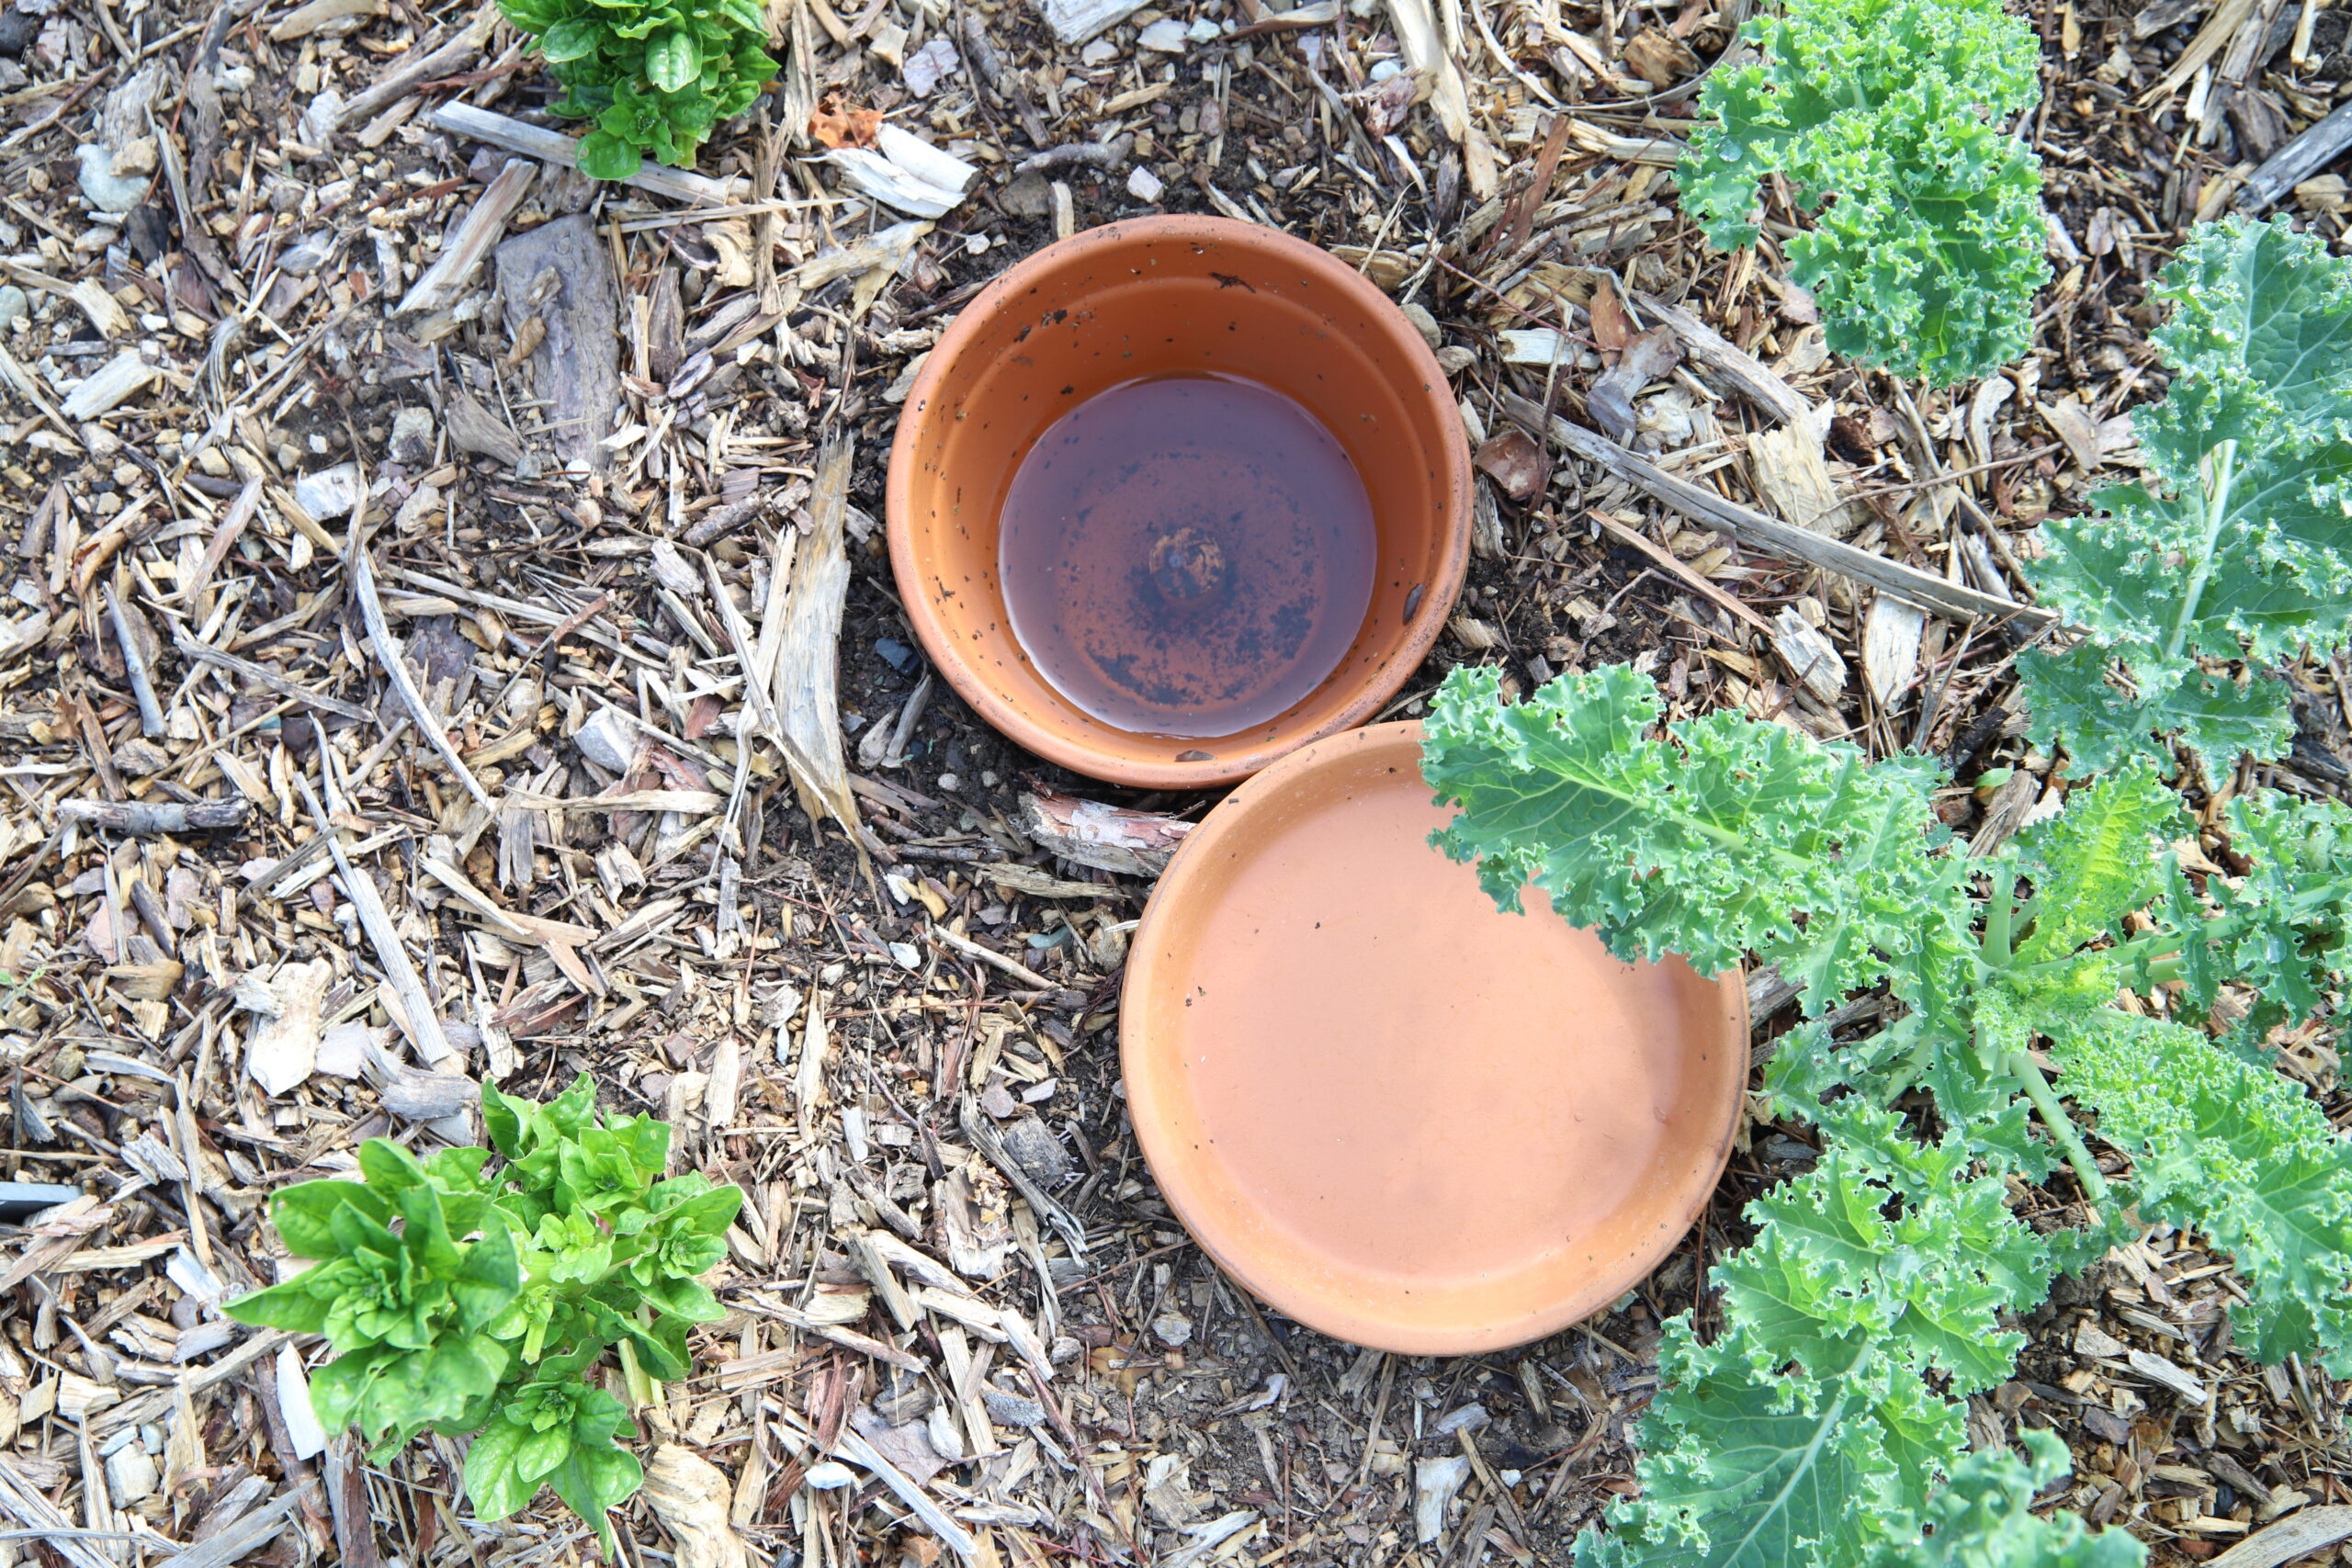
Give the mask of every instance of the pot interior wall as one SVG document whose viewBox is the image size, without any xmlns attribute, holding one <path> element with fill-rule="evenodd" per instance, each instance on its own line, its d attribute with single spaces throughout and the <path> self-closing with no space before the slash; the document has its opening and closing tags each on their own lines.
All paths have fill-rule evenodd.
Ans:
<svg viewBox="0 0 2352 1568">
<path fill-rule="evenodd" d="M 1458 426 L 1433 418 L 1423 391 L 1423 369 L 1403 349 L 1401 319 L 1374 320 L 1385 304 L 1314 279 L 1279 255 L 1198 240 L 1166 239 L 1075 258 L 989 311 L 978 339 L 966 345 L 937 387 L 933 408 L 909 408 L 919 431 L 909 500 L 925 546 L 922 580 L 949 636 L 990 669 L 991 681 L 1040 721 L 1077 734 L 1095 727 L 1046 684 L 1009 634 L 998 573 L 998 516 L 1020 459 L 1056 420 L 1093 395 L 1140 378 L 1209 373 L 1238 376 L 1283 392 L 1311 411 L 1349 452 L 1372 500 L 1380 547 L 1371 607 L 1340 668 L 1306 700 L 1242 739 L 1251 743 L 1309 728 L 1335 714 L 1374 670 L 1399 657 L 1407 622 L 1447 613 L 1429 586 L 1444 579 L 1448 495 L 1444 443 L 1462 441 Z M 1201 739 L 1170 746 L 1216 754 L 1219 741 Z"/>
</svg>

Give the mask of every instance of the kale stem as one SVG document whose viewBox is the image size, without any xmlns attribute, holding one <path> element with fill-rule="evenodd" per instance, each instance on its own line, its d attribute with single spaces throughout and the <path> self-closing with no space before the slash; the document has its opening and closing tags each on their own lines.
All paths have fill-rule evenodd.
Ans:
<svg viewBox="0 0 2352 1568">
<path fill-rule="evenodd" d="M 2064 1111 L 2038 1066 L 2023 1048 L 2008 1052 L 2005 1064 L 2022 1087 L 2047 1125 L 2093 1203 L 2104 1204 L 2109 1199 L 2109 1188 L 2071 1118 Z"/>
<path fill-rule="evenodd" d="M 1984 946 L 1997 966 L 2005 966 L 2014 955 L 2013 939 L 2014 886 L 2004 886 L 2004 877 L 1996 872 L 1992 899 L 1987 910 Z"/>
<path fill-rule="evenodd" d="M 2227 516 L 2239 444 L 2233 439 L 2220 443 L 2214 453 L 2212 475 L 2205 493 L 2202 539 L 2166 646 L 2166 658 L 2178 659 L 2213 567 L 2215 548 Z"/>
</svg>

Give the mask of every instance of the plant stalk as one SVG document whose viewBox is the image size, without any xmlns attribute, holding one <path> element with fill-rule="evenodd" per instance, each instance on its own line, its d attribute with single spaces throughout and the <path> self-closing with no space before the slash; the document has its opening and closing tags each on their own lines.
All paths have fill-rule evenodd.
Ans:
<svg viewBox="0 0 2352 1568">
<path fill-rule="evenodd" d="M 2019 1049 L 2008 1052 L 2006 1066 L 2019 1081 L 2094 1203 L 2105 1205 L 2110 1191 L 2071 1118 L 2065 1112 L 2039 1067 L 2025 1050 Z"/>
<path fill-rule="evenodd" d="M 2013 955 L 2014 887 L 1997 886 L 1997 877 L 1993 897 L 1987 908 L 1984 945 L 1997 966 L 2006 964 Z"/>
<path fill-rule="evenodd" d="M 2239 444 L 2233 439 L 2222 442 L 2215 454 L 2213 476 L 2204 499 L 2204 535 L 2166 646 L 2166 658 L 2178 660 L 2212 569 L 2219 534 L 2226 519 Z"/>
</svg>

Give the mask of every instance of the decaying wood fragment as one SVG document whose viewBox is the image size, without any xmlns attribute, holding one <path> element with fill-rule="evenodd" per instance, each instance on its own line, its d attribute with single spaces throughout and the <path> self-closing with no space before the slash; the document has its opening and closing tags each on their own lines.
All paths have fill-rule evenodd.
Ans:
<svg viewBox="0 0 2352 1568">
<path fill-rule="evenodd" d="M 146 837 L 233 829 L 243 827 L 250 815 L 250 804 L 241 797 L 232 796 L 219 800 L 196 802 L 70 800 L 60 804 L 59 818 L 105 830 Z"/>
<path fill-rule="evenodd" d="M 820 451 L 810 504 L 811 525 L 793 560 L 786 622 L 770 679 L 786 760 L 803 807 L 813 820 L 822 812 L 841 824 L 864 856 L 863 839 L 842 748 L 838 699 L 840 627 L 850 573 L 844 537 L 854 445 L 844 436 Z"/>
<path fill-rule="evenodd" d="M 533 387 L 548 403 L 540 423 L 551 426 L 555 446 L 571 467 L 594 471 L 609 466 L 610 451 L 603 444 L 622 401 L 618 377 L 617 302 L 610 252 L 586 214 L 574 214 L 508 239 L 494 252 L 498 286 L 510 321 L 519 321 L 536 310 L 547 331 L 528 359 Z M 542 289 L 543 276 L 553 276 L 552 292 Z"/>
<path fill-rule="evenodd" d="M 1854 578 L 1951 618 L 2010 620 L 2034 629 L 2055 623 L 2052 612 L 1990 595 L 1767 516 L 1670 474 L 1599 434 L 1556 416 L 1548 420 L 1550 438 L 1573 453 L 1644 489 L 1695 522 L 1759 549 Z M 1499 400 L 1509 414 L 1532 430 L 1547 426 L 1543 409 L 1531 400 L 1507 392 Z"/>
<path fill-rule="evenodd" d="M 454 302 L 476 268 L 503 233 L 508 217 L 526 194 L 538 172 L 538 165 L 528 159 L 511 158 L 477 199 L 430 267 L 415 283 L 392 312 L 397 316 L 443 309 Z"/>
<path fill-rule="evenodd" d="M 1023 827 L 1040 847 L 1065 860 L 1121 874 L 1151 878 L 1162 871 L 1193 824 L 1165 814 L 1136 811 L 1075 797 L 1034 791 L 1022 795 Z"/>
</svg>

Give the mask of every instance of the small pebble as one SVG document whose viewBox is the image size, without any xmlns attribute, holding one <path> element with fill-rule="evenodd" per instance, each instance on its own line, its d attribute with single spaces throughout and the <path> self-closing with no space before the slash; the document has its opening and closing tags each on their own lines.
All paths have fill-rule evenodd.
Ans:
<svg viewBox="0 0 2352 1568">
<path fill-rule="evenodd" d="M 14 285 L 0 286 L 0 332 L 7 332 L 18 322 L 28 320 L 29 314 L 28 297 L 23 289 Z"/>
<path fill-rule="evenodd" d="M 1147 203 L 1158 203 L 1165 190 L 1165 183 L 1145 167 L 1138 165 L 1131 173 L 1127 181 L 1127 191 L 1138 199 Z"/>
<path fill-rule="evenodd" d="M 988 1387 L 983 1392 L 983 1402 L 992 1422 L 1014 1427 L 1027 1429 L 1042 1426 L 1046 1418 L 1043 1404 L 1035 1400 Z"/>
<path fill-rule="evenodd" d="M 804 1478 L 807 1484 L 812 1487 L 828 1491 L 839 1489 L 854 1484 L 856 1475 L 847 1467 L 835 1461 L 822 1461 L 808 1469 Z"/>
</svg>

